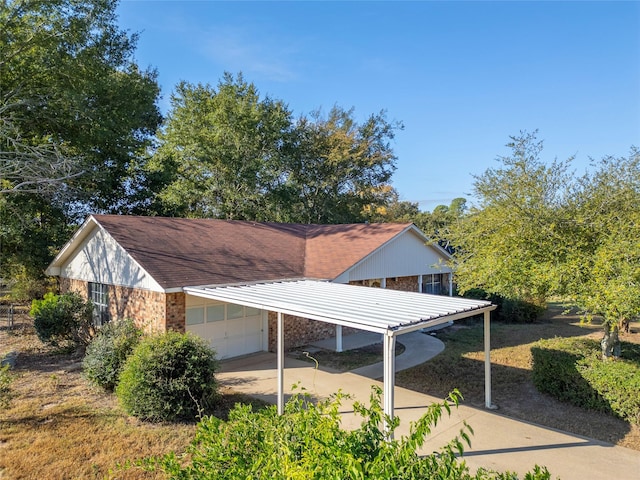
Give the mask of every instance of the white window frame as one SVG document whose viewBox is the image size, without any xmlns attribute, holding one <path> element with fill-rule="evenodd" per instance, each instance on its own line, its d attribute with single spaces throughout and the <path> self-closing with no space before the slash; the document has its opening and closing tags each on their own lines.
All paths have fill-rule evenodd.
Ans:
<svg viewBox="0 0 640 480">
<path fill-rule="evenodd" d="M 93 314 L 93 321 L 95 326 L 101 326 L 109 322 L 109 304 L 108 285 L 94 282 L 88 282 L 88 297 L 93 304 L 94 309 Z"/>
</svg>

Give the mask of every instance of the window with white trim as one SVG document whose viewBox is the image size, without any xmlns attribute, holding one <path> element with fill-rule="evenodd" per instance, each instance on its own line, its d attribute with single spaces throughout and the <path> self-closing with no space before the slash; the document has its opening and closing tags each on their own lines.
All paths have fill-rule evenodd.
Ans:
<svg viewBox="0 0 640 480">
<path fill-rule="evenodd" d="M 445 295 L 449 293 L 448 274 L 424 274 L 422 281 L 422 293 L 425 293 L 439 295 Z"/>
<path fill-rule="evenodd" d="M 109 321 L 109 312 L 108 289 L 107 284 L 89 282 L 89 288 L 88 297 L 92 302 L 94 307 L 93 318 L 95 326 L 101 326 Z"/>
</svg>

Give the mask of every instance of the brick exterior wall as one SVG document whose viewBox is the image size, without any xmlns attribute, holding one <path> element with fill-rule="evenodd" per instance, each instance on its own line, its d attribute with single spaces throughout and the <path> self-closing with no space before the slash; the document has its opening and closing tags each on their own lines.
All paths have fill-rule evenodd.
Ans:
<svg viewBox="0 0 640 480">
<path fill-rule="evenodd" d="M 418 292 L 419 290 L 418 276 L 411 276 L 407 277 L 387 278 L 386 281 L 386 288 L 390 290 L 395 290 L 411 292 Z"/>
<path fill-rule="evenodd" d="M 285 350 L 290 350 L 294 348 L 306 345 L 316 341 L 335 337 L 336 329 L 336 325 L 328 323 L 290 315 L 284 315 L 284 336 Z M 268 314 L 268 319 L 269 351 L 274 352 L 277 347 L 277 313 L 269 311 Z M 343 327 L 343 335 L 347 335 L 358 332 L 358 329 Z"/>
<path fill-rule="evenodd" d="M 109 315 L 111 320 L 130 318 L 141 328 L 147 332 L 163 332 L 168 330 L 185 331 L 185 294 L 182 292 L 165 294 L 165 293 L 112 285 L 108 285 Z M 87 300 L 89 291 L 88 282 L 74 279 L 60 278 L 60 293 L 75 292 Z"/>
<path fill-rule="evenodd" d="M 175 293 L 166 293 L 166 329 L 177 331 L 183 333 L 185 332 L 186 324 L 186 294 L 183 292 L 179 292 Z"/>
</svg>

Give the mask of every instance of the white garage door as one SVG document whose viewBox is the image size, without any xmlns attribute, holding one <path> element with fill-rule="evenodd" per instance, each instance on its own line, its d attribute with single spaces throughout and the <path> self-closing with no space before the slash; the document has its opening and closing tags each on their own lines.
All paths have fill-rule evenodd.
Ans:
<svg viewBox="0 0 640 480">
<path fill-rule="evenodd" d="M 211 301 L 195 297 L 187 296 L 186 329 L 198 335 L 207 340 L 217 353 L 217 358 L 223 359 L 262 351 L 264 342 L 263 311 L 258 309 L 234 304 L 229 304 Z"/>
</svg>

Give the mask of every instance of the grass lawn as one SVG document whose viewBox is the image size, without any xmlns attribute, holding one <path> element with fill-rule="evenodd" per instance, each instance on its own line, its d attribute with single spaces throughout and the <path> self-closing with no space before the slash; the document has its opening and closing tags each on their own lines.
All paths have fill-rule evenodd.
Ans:
<svg viewBox="0 0 640 480">
<path fill-rule="evenodd" d="M 12 387 L 15 396 L 8 407 L 0 413 L 0 479 L 92 479 L 115 478 L 124 480 L 163 478 L 156 473 L 145 472 L 137 468 L 123 469 L 118 466 L 128 461 L 171 452 L 182 452 L 193 438 L 196 424 L 154 424 L 141 422 L 125 414 L 119 406 L 115 397 L 89 385 L 81 375 L 81 359 L 73 356 L 57 354 L 37 340 L 30 320 L 24 315 L 19 315 L 12 331 L 0 323 L 0 357 L 11 351 L 18 352 Z M 235 403 L 253 401 L 249 398 L 225 389 L 222 393 L 216 415 L 224 418 Z"/>
<path fill-rule="evenodd" d="M 15 396 L 10 406 L 0 413 L 0 479 L 156 479 L 159 475 L 136 469 L 121 469 L 118 464 L 172 451 L 182 452 L 191 440 L 195 429 L 195 424 L 152 424 L 138 421 L 127 416 L 118 405 L 116 398 L 88 385 L 81 375 L 80 358 L 56 354 L 39 342 L 26 315 L 20 315 L 12 331 L 0 324 L 0 356 L 12 351 L 18 352 L 13 385 Z M 543 337 L 589 335 L 599 339 L 601 332 L 598 326 L 581 327 L 577 317 L 559 315 L 561 309 L 552 309 L 543 322 L 527 325 L 492 325 L 492 344 L 493 399 L 503 414 L 640 450 L 640 429 L 616 418 L 564 404 L 537 392 L 531 381 L 531 344 Z M 437 336 L 445 342 L 447 349 L 429 362 L 397 374 L 397 385 L 442 397 L 455 387 L 465 395 L 464 403 L 481 408 L 484 402 L 482 324 L 468 320 L 438 332 Z M 381 360 L 381 353 L 373 347 L 362 351 L 340 354 L 333 368 L 347 369 Z M 252 400 L 226 389 L 216 415 L 223 418 L 235 402 L 247 402 Z M 640 343 L 639 324 L 632 324 L 632 333 L 622 336 L 625 341 Z M 323 365 L 328 366 L 331 355 L 323 352 Z"/>
</svg>

